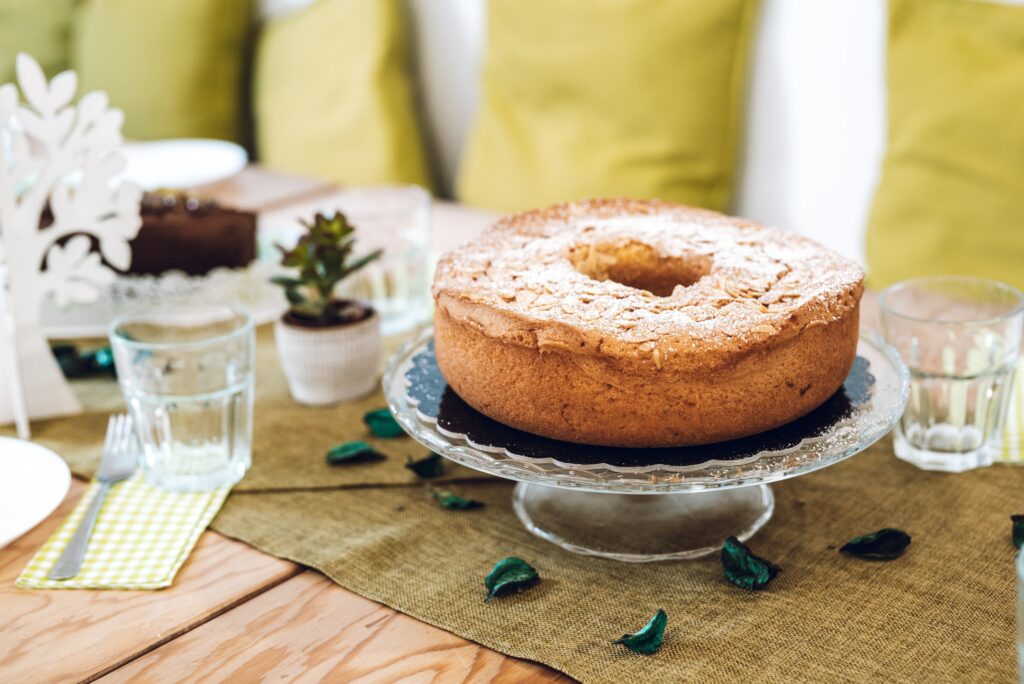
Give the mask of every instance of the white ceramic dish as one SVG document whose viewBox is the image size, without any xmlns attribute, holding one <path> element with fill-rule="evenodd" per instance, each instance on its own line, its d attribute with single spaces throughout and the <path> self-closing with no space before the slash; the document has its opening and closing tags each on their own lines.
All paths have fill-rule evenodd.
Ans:
<svg viewBox="0 0 1024 684">
<path fill-rule="evenodd" d="M 245 168 L 249 156 L 241 146 L 227 141 L 208 139 L 169 139 L 125 144 L 122 149 L 127 164 L 119 179 L 133 181 L 144 190 L 154 190 L 160 188 L 185 189 L 205 185 L 229 178 Z"/>
<path fill-rule="evenodd" d="M 0 437 L 0 548 L 21 536 L 42 521 L 60 505 L 68 491 L 71 479 L 69 469 L 62 459 L 50 450 L 35 443 L 7 437 Z"/>
</svg>

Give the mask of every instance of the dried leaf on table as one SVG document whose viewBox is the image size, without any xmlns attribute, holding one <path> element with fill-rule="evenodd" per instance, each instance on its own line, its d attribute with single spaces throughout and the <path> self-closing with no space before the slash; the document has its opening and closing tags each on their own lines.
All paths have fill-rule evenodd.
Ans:
<svg viewBox="0 0 1024 684">
<path fill-rule="evenodd" d="M 73 344 L 56 344 L 50 347 L 65 377 L 72 379 L 103 375 L 115 376 L 111 347 L 107 346 L 94 350 L 82 352 Z"/>
<path fill-rule="evenodd" d="M 326 455 L 327 462 L 332 465 L 337 465 L 346 463 L 372 461 L 373 460 L 383 460 L 387 457 L 374 449 L 370 444 L 360 441 L 352 441 L 336 445 L 329 450 Z"/>
<path fill-rule="evenodd" d="M 749 548 L 735 537 L 729 537 L 722 548 L 721 557 L 724 576 L 733 585 L 746 590 L 759 590 L 765 588 L 778 573 L 781 569 L 774 564 L 752 553 Z"/>
<path fill-rule="evenodd" d="M 380 408 L 366 413 L 363 417 L 363 421 L 374 435 L 381 438 L 393 438 L 402 436 L 406 433 L 392 415 L 388 408 Z"/>
<path fill-rule="evenodd" d="M 1024 514 L 1019 514 L 1015 515 L 1011 515 L 1012 527 L 1012 542 L 1016 548 L 1021 549 L 1024 545 Z"/>
<path fill-rule="evenodd" d="M 412 471 L 420 478 L 427 479 L 437 477 L 443 474 L 443 461 L 441 456 L 432 452 L 430 455 L 419 459 L 408 458 L 405 467 Z"/>
<path fill-rule="evenodd" d="M 536 570 L 524 560 L 516 557 L 506 557 L 498 562 L 485 578 L 484 583 L 488 593 L 484 601 L 489 601 L 494 598 L 526 590 L 540 582 L 540 577 Z"/>
<path fill-rule="evenodd" d="M 485 506 L 482 502 L 471 499 L 464 498 L 446 490 L 431 490 L 430 494 L 443 508 L 455 510 L 462 510 L 477 509 Z"/>
<path fill-rule="evenodd" d="M 911 536 L 902 530 L 892 528 L 883 528 L 873 532 L 853 538 L 840 548 L 840 552 L 865 559 L 874 560 L 890 560 L 900 557 L 911 543 Z"/>
<path fill-rule="evenodd" d="M 663 642 L 664 634 L 667 623 L 667 614 L 660 608 L 653 617 L 639 630 L 633 633 L 629 633 L 614 641 L 615 644 L 622 644 L 635 653 L 646 655 L 651 655 L 659 650 Z"/>
</svg>

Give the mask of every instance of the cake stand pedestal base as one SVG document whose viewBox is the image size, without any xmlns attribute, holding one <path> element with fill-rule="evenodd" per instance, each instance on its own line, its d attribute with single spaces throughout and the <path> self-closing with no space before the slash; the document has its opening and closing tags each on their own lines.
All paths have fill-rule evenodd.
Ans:
<svg viewBox="0 0 1024 684">
<path fill-rule="evenodd" d="M 770 519 L 774 509 L 774 497 L 769 487 L 765 484 L 715 491 L 656 494 L 631 494 L 592 492 L 521 483 L 515 487 L 513 503 L 515 511 L 522 523 L 534 534 L 571 552 L 630 562 L 648 562 L 702 557 L 717 552 L 730 535 L 745 542 Z"/>
<path fill-rule="evenodd" d="M 793 423 L 756 435 L 712 445 L 659 449 L 623 449 L 567 443 L 525 433 L 480 414 L 449 388 L 438 366 L 429 329 L 400 349 L 389 361 L 383 383 L 390 411 L 402 428 L 427 449 L 463 466 L 518 482 L 513 498 L 514 510 L 525 527 L 537 536 L 572 552 L 626 562 L 649 562 L 697 558 L 715 553 L 731 535 L 746 541 L 771 518 L 775 502 L 768 483 L 817 471 L 858 453 L 885 435 L 896 424 L 907 402 L 910 375 L 893 349 L 872 338 L 860 338 L 853 367 L 842 388 L 819 408 Z"/>
</svg>

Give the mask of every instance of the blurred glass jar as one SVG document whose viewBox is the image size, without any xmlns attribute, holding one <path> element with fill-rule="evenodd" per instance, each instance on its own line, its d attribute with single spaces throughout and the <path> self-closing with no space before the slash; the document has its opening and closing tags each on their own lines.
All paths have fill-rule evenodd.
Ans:
<svg viewBox="0 0 1024 684">
<path fill-rule="evenodd" d="M 388 336 L 408 331 L 426 321 L 431 311 L 429 292 L 430 265 L 429 255 L 431 195 L 417 185 L 354 188 L 343 191 L 331 198 L 330 205 L 319 210 L 326 215 L 341 210 L 356 228 L 356 257 L 377 249 L 383 249 L 383 256 L 340 284 L 337 293 L 340 297 L 359 299 L 370 302 L 380 315 L 382 335 Z"/>
</svg>

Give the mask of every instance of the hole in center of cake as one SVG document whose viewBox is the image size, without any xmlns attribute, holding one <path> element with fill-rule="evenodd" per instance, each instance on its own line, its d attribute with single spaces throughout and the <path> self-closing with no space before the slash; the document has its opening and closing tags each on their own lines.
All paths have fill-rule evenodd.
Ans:
<svg viewBox="0 0 1024 684">
<path fill-rule="evenodd" d="M 613 243 L 589 243 L 579 244 L 571 248 L 568 256 L 575 269 L 588 277 L 601 281 L 608 280 L 661 297 L 669 297 L 678 286 L 689 287 L 711 271 L 711 258 L 706 256 L 696 256 L 692 258 L 682 258 L 661 255 L 653 246 L 637 241 L 626 241 Z"/>
</svg>

